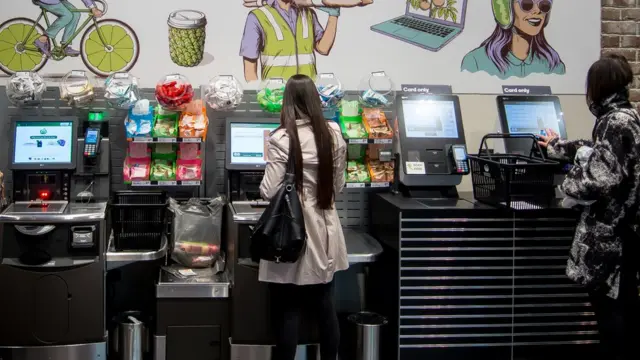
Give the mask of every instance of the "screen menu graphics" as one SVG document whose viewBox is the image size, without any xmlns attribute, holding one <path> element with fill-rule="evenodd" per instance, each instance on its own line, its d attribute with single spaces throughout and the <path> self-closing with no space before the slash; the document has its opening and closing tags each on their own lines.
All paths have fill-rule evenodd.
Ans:
<svg viewBox="0 0 640 360">
<path fill-rule="evenodd" d="M 18 164 L 41 163 L 49 163 L 53 164 L 60 163 L 72 163 L 73 122 L 16 122 L 15 139 L 14 163 Z"/>
<path fill-rule="evenodd" d="M 453 101 L 445 100 L 403 100 L 403 113 L 406 133 L 406 137 L 411 138 L 458 138 L 458 131 L 455 105 Z"/>
<path fill-rule="evenodd" d="M 534 102 L 530 101 L 528 102 L 509 102 L 504 104 L 505 114 L 507 122 L 509 133 L 523 133 L 539 135 L 546 129 L 551 129 L 557 133 L 560 133 L 560 121 L 562 120 L 557 114 L 555 103 L 550 101 L 542 101 Z"/>
<path fill-rule="evenodd" d="M 271 134 L 280 124 L 258 123 L 236 123 L 231 125 L 230 143 L 231 157 L 230 164 L 249 165 L 266 165 L 269 140 Z"/>
</svg>

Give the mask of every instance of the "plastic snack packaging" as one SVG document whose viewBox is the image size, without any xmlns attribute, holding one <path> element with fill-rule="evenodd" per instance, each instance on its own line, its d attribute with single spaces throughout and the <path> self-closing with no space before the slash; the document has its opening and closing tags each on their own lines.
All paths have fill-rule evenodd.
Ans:
<svg viewBox="0 0 640 360">
<path fill-rule="evenodd" d="M 200 158 L 199 144 L 193 143 L 180 143 L 179 148 L 179 154 L 178 158 L 182 160 L 192 160 Z"/>
<path fill-rule="evenodd" d="M 186 181 L 200 181 L 202 178 L 202 159 L 184 160 L 179 159 L 177 162 L 177 169 L 176 176 L 177 180 Z"/>
<path fill-rule="evenodd" d="M 285 86 L 284 80 L 280 78 L 276 78 L 272 79 L 269 79 L 263 82 L 261 90 L 257 93 L 257 100 L 260 106 L 264 111 L 273 113 L 277 113 L 281 111 Z"/>
<path fill-rule="evenodd" d="M 360 115 L 360 107 L 358 101 L 352 101 L 342 100 L 340 105 L 341 109 L 341 116 L 346 117 L 356 117 Z"/>
<path fill-rule="evenodd" d="M 131 142 L 130 144 L 129 142 L 128 152 L 128 156 L 134 158 L 142 158 L 150 156 L 150 150 L 147 144 L 145 143 L 139 143 Z"/>
<path fill-rule="evenodd" d="M 317 75 L 315 82 L 322 104 L 323 108 L 327 109 L 331 108 L 332 109 L 337 108 L 340 102 L 344 97 L 345 93 L 342 89 L 342 84 L 334 74 L 330 73 L 322 73 Z"/>
<path fill-rule="evenodd" d="M 67 73 L 62 79 L 60 86 L 61 99 L 67 101 L 70 106 L 77 107 L 82 107 L 91 103 L 95 99 L 94 87 L 90 80 L 84 71 L 75 70 Z"/>
<path fill-rule="evenodd" d="M 126 72 L 122 72 L 120 73 L 112 73 L 105 81 L 105 98 L 110 107 L 114 108 L 127 109 L 136 103 L 140 98 L 137 78 Z"/>
<path fill-rule="evenodd" d="M 15 106 L 34 106 L 39 104 L 42 99 L 42 95 L 46 89 L 46 84 L 40 75 L 34 72 L 17 72 L 11 76 L 7 83 L 6 90 L 7 97 L 10 103 Z"/>
<path fill-rule="evenodd" d="M 172 161 L 163 159 L 156 159 L 152 160 L 150 173 L 149 178 L 153 181 L 169 181 L 176 180 L 175 165 Z"/>
<path fill-rule="evenodd" d="M 364 108 L 362 116 L 363 122 L 366 128 L 370 138 L 393 138 L 393 132 L 387 121 L 386 114 L 381 110 L 377 108 Z"/>
<path fill-rule="evenodd" d="M 193 100 L 194 96 L 194 90 L 192 85 L 185 76 L 178 74 L 172 74 L 164 77 L 157 83 L 155 92 L 156 100 L 158 101 L 159 105 L 167 109 L 179 109 Z"/>
<path fill-rule="evenodd" d="M 158 107 L 156 109 L 154 126 L 152 132 L 154 137 L 162 137 L 167 138 L 178 137 L 178 124 L 180 113 L 178 112 L 168 110 Z"/>
<path fill-rule="evenodd" d="M 389 106 L 395 97 L 395 91 L 394 84 L 390 77 L 383 71 L 379 71 L 377 72 L 373 72 L 368 76 L 362 79 L 359 86 L 360 94 L 360 103 L 362 107 L 371 107 L 376 108 Z"/>
<path fill-rule="evenodd" d="M 149 104 L 148 100 L 141 100 L 131 107 L 129 109 L 128 115 L 125 120 L 125 127 L 127 138 L 140 137 L 150 137 L 152 132 L 154 121 L 153 109 Z"/>
<path fill-rule="evenodd" d="M 360 162 L 356 161 L 347 161 L 346 178 L 346 182 L 353 183 L 370 183 L 370 178 L 367 166 Z"/>
<path fill-rule="evenodd" d="M 376 160 L 372 160 L 368 162 L 369 173 L 370 171 L 371 182 L 392 182 L 394 175 L 394 166 L 393 162 L 381 162 Z"/>
<path fill-rule="evenodd" d="M 149 157 L 139 158 L 134 158 L 127 156 L 123 165 L 123 178 L 125 183 L 129 183 L 133 181 L 144 181 L 149 180 L 151 159 Z"/>
<path fill-rule="evenodd" d="M 226 202 L 222 196 L 209 201 L 198 199 L 191 199 L 185 204 L 181 204 L 174 199 L 170 199 L 169 208 L 174 215 L 173 226 L 174 242 L 172 254 L 172 259 L 181 265 L 192 268 L 200 268 L 211 267 L 218 261 L 222 261 L 222 255 L 220 251 L 223 208 Z"/>
<path fill-rule="evenodd" d="M 182 138 L 197 138 L 206 139 L 206 137 L 209 121 L 206 113 L 206 109 L 202 100 L 195 100 L 188 104 L 187 104 L 185 109 L 181 115 L 179 123 L 179 136 Z"/>
<path fill-rule="evenodd" d="M 204 88 L 202 97 L 213 110 L 220 111 L 229 111 L 237 108 L 239 104 L 241 104 L 243 97 L 243 90 L 239 81 L 234 77 L 230 75 L 220 75 L 211 79 L 208 85 Z"/>
<path fill-rule="evenodd" d="M 125 120 L 125 129 L 127 138 L 140 137 L 150 137 L 153 128 L 154 120 L 153 108 L 149 105 L 149 101 L 145 99 L 139 101 L 133 106 L 129 108 L 128 115 Z"/>
</svg>

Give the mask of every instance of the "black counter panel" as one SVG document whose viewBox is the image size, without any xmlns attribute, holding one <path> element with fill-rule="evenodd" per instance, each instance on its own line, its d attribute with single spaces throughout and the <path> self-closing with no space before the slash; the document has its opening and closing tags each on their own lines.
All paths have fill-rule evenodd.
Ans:
<svg viewBox="0 0 640 360">
<path fill-rule="evenodd" d="M 374 286 L 374 291 L 399 292 L 399 302 L 394 306 L 392 302 L 377 301 L 374 307 L 390 318 L 397 317 L 399 322 L 391 321 L 383 336 L 388 344 L 398 344 L 384 348 L 382 358 L 388 359 L 438 356 L 438 360 L 461 359 L 471 356 L 490 356 L 494 359 L 511 359 L 514 354 L 521 354 L 525 360 L 532 349 L 559 354 L 575 344 L 592 344 L 596 339 L 595 321 L 584 290 L 572 283 L 565 275 L 566 262 L 578 214 L 572 210 L 558 209 L 517 212 L 478 205 L 449 208 L 427 208 L 399 200 L 391 195 L 371 195 L 371 231 L 384 245 L 389 254 L 374 267 L 373 274 L 381 274 L 383 268 L 397 267 L 398 275 L 395 281 L 390 277 L 384 280 L 388 287 Z"/>
</svg>

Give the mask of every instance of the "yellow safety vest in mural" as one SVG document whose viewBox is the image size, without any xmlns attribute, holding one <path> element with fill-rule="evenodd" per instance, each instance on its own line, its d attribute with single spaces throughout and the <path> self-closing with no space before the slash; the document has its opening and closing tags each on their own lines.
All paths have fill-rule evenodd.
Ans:
<svg viewBox="0 0 640 360">
<path fill-rule="evenodd" d="M 303 74 L 315 79 L 316 73 L 316 65 L 314 49 L 315 45 L 315 34 L 313 30 L 313 19 L 312 12 L 306 9 L 301 10 L 297 20 L 295 37 L 289 26 L 276 9 L 270 6 L 264 6 L 251 12 L 257 17 L 265 35 L 264 46 L 260 59 L 261 65 L 262 79 L 277 78 L 287 79 L 296 74 Z"/>
</svg>

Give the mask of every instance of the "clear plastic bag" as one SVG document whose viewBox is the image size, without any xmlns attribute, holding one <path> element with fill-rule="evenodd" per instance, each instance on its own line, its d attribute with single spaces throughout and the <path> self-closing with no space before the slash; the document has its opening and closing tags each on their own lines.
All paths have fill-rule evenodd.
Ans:
<svg viewBox="0 0 640 360">
<path fill-rule="evenodd" d="M 225 203 L 224 198 L 220 197 L 205 202 L 200 199 L 191 199 L 185 204 L 181 204 L 174 199 L 170 199 L 170 208 L 174 214 L 173 229 L 174 239 L 172 255 L 172 259 L 182 265 L 191 268 L 205 268 L 213 266 L 221 256 L 221 232 L 223 208 Z"/>
<path fill-rule="evenodd" d="M 42 99 L 42 95 L 46 89 L 46 85 L 41 76 L 34 72 L 16 72 L 8 81 L 6 88 L 6 92 L 9 102 L 15 106 L 34 106 L 40 104 Z"/>
</svg>

